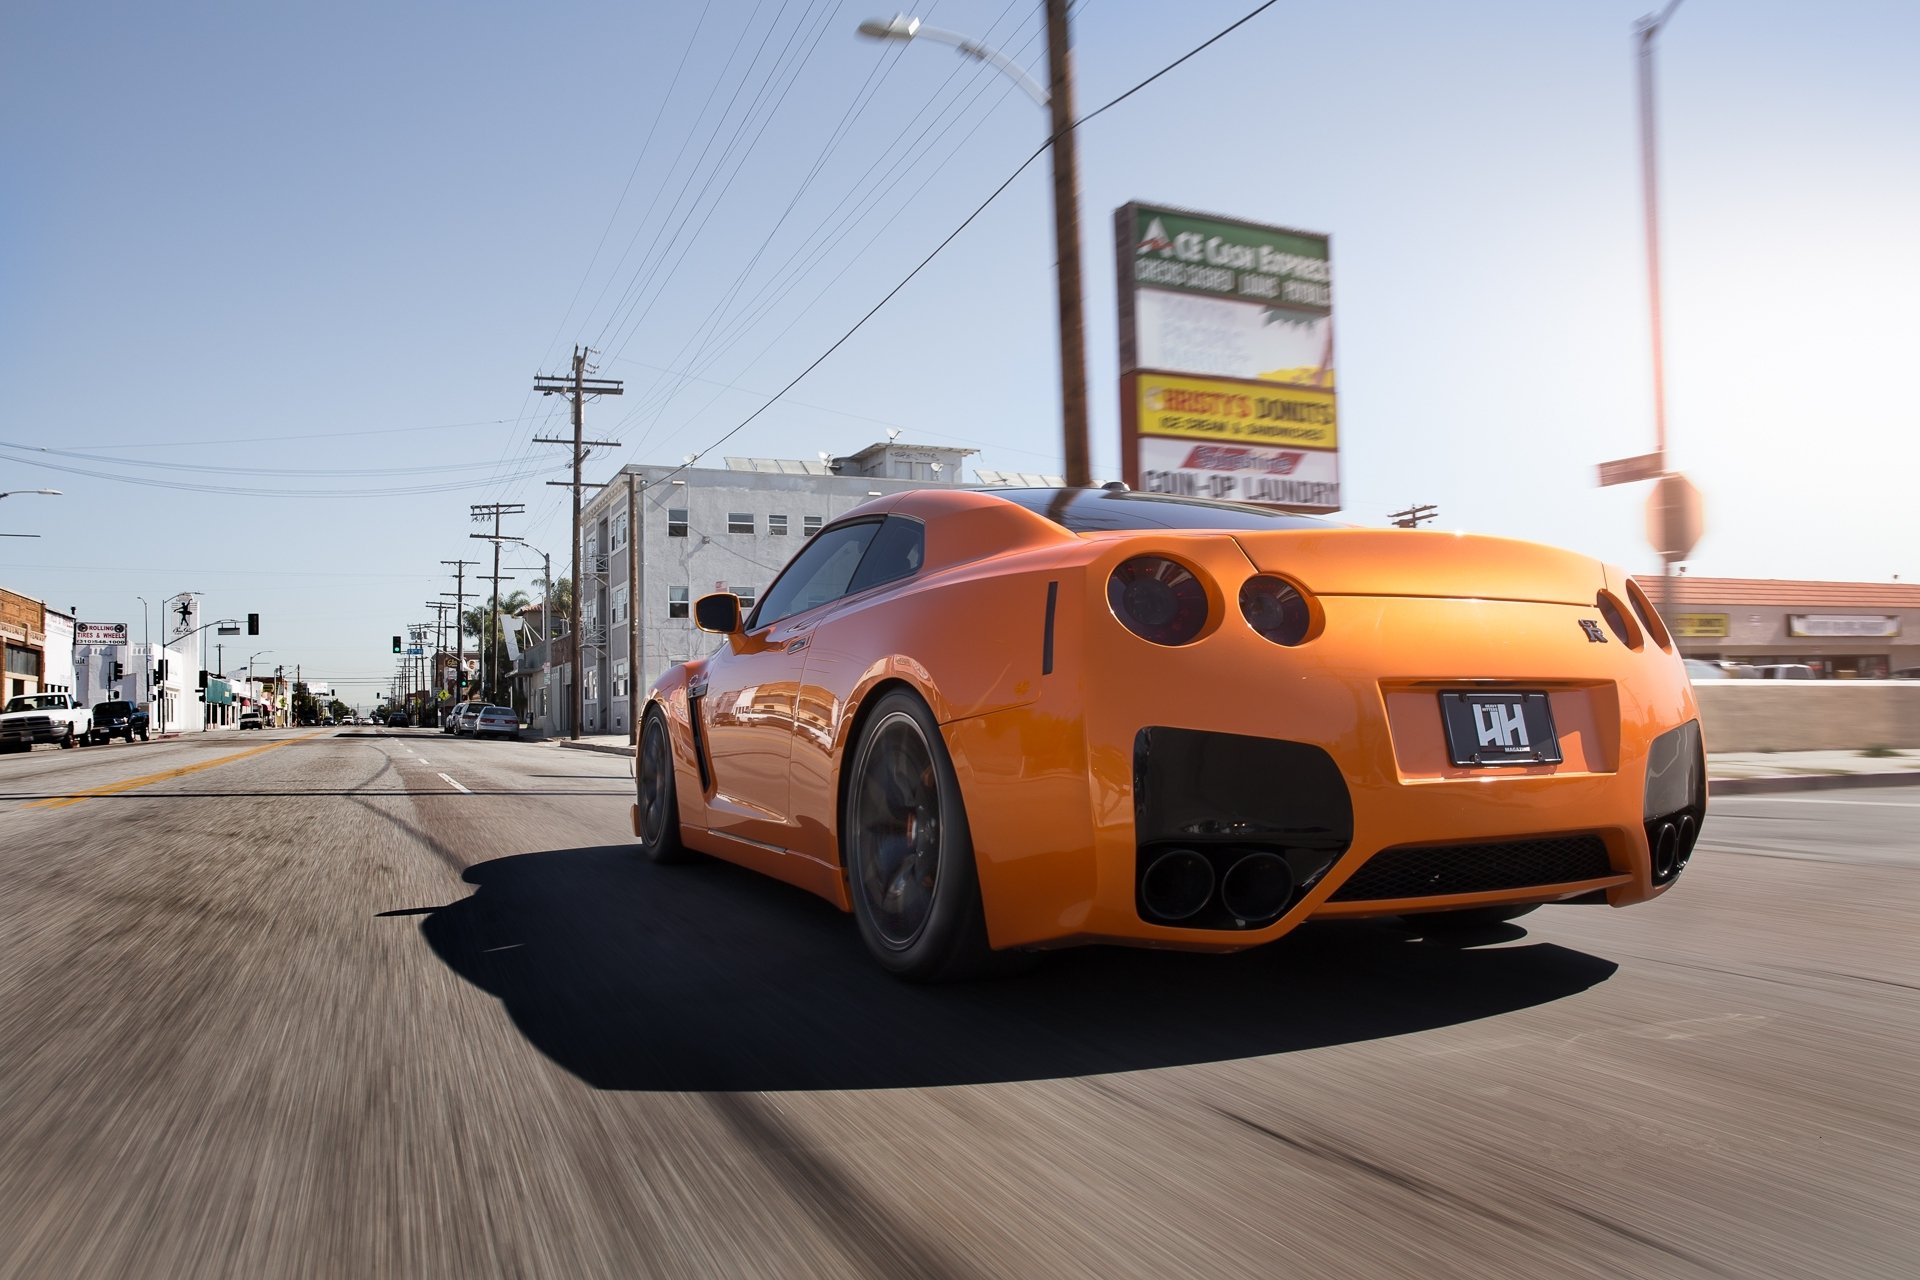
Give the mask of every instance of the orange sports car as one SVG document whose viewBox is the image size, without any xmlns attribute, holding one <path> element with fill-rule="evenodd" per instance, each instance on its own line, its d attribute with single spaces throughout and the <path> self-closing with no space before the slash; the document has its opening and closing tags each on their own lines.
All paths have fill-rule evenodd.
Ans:
<svg viewBox="0 0 1920 1280">
<path fill-rule="evenodd" d="M 736 595 L 712 594 L 696 602 L 697 624 L 724 639 L 713 655 L 674 667 L 651 689 L 641 728 L 633 824 L 643 852 L 661 862 L 703 851 L 796 884 L 850 911 L 873 958 L 901 977 L 937 980 L 981 971 L 999 954 L 1100 942 L 1224 952 L 1270 941 L 1310 919 L 1426 913 L 1425 928 L 1503 920 L 1544 903 L 1638 904 L 1665 892 L 1687 863 L 1705 815 L 1706 778 L 1696 705 L 1673 640 L 1640 587 L 1618 569 L 1570 552 L 1518 541 L 1426 531 L 1364 529 L 1270 510 L 1113 489 L 917 490 L 868 502 L 812 536 L 744 618 Z"/>
</svg>

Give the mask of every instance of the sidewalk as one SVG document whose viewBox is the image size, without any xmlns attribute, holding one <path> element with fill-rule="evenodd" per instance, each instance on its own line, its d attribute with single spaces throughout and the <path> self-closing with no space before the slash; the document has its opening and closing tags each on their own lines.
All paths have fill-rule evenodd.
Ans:
<svg viewBox="0 0 1920 1280">
<path fill-rule="evenodd" d="M 1857 750 L 1715 754 L 1708 757 L 1710 792 L 1714 795 L 1752 794 L 1783 791 L 1920 784 L 1920 749 L 1906 749 L 1887 756 L 1868 756 Z M 633 757 L 634 750 L 623 734 L 585 735 L 578 740 L 549 739 L 560 747 Z"/>
</svg>

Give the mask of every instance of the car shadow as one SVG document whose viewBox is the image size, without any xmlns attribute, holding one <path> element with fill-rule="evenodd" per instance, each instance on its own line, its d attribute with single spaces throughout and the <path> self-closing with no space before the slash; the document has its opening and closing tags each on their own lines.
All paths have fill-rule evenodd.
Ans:
<svg viewBox="0 0 1920 1280">
<path fill-rule="evenodd" d="M 647 864 L 628 846 L 560 850 L 501 858 L 466 869 L 474 894 L 442 907 L 402 907 L 382 915 L 419 916 L 426 942 L 457 974 L 500 999 L 522 1035 L 559 1065 L 599 1089 L 660 1091 L 774 1091 L 962 1085 L 1080 1076 L 1259 1056 L 1391 1036 L 1490 1017 L 1574 995 L 1608 979 L 1614 962 L 1546 942 L 1475 950 L 1457 938 L 1427 943 L 1385 923 L 1359 922 L 1308 926 L 1269 946 L 1223 957 L 1105 947 L 1057 952 L 1016 980 L 929 987 L 906 985 L 882 973 L 865 956 L 850 918 L 803 892 L 711 859 L 669 868 Z M 1524 937 L 1509 924 L 1494 939 Z"/>
</svg>

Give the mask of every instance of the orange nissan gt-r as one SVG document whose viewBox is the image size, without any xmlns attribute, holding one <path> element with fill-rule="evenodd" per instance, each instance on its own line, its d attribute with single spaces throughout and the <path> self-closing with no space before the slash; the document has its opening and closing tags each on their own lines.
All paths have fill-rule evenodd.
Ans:
<svg viewBox="0 0 1920 1280">
<path fill-rule="evenodd" d="M 651 690 L 641 729 L 634 827 L 644 854 L 663 862 L 700 850 L 796 884 L 850 910 L 874 959 L 903 978 L 940 979 L 981 971 L 997 953 L 1102 942 L 1223 952 L 1271 941 L 1309 919 L 1435 913 L 1428 926 L 1503 920 L 1543 903 L 1639 904 L 1664 892 L 1688 862 L 1704 817 L 1707 780 L 1697 710 L 1672 638 L 1639 586 L 1616 568 L 1560 549 L 1489 537 L 1353 527 L 1269 510 L 1113 489 L 916 490 L 868 502 L 812 536 L 744 619 L 736 595 L 699 599 L 696 622 L 724 639 L 713 655 L 674 667 Z"/>
</svg>

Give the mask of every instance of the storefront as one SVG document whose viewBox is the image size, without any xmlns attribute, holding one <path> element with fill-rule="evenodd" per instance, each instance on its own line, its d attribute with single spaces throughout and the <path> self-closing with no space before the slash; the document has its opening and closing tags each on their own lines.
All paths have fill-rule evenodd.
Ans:
<svg viewBox="0 0 1920 1280">
<path fill-rule="evenodd" d="M 1920 674 L 1920 584 L 1698 578 L 1682 576 L 1672 581 L 1673 603 L 1663 611 L 1684 656 L 1759 666 L 1806 665 L 1821 679 L 1883 679 L 1896 674 Z M 1658 600 L 1658 581 L 1645 583 Z"/>
</svg>

